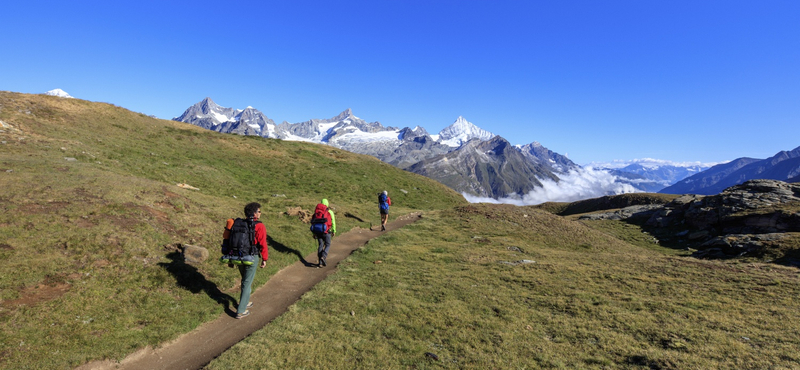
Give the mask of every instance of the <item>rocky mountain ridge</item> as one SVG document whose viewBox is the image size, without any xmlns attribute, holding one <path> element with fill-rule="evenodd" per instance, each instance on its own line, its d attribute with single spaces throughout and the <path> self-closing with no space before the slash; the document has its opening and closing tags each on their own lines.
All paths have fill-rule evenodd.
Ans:
<svg viewBox="0 0 800 370">
<path fill-rule="evenodd" d="M 526 194 L 537 186 L 542 186 L 540 180 L 545 178 L 557 181 L 559 171 L 550 164 L 547 158 L 528 157 L 514 147 L 502 137 L 496 136 L 487 141 L 473 139 L 464 144 L 460 149 L 420 161 L 408 168 L 408 170 L 436 180 L 454 189 L 467 189 L 468 193 L 483 197 L 508 196 L 515 194 Z"/>
<path fill-rule="evenodd" d="M 455 122 L 435 135 L 430 135 L 423 127 L 408 128 L 385 127 L 378 122 L 368 122 L 356 117 L 350 108 L 329 119 L 314 119 L 297 123 L 283 122 L 277 125 L 263 113 L 251 107 L 242 110 L 220 107 L 209 98 L 205 98 L 174 119 L 218 132 L 254 135 L 285 140 L 304 141 L 325 144 L 356 153 L 370 155 L 396 166 L 437 180 L 460 192 L 478 196 L 497 198 L 523 194 L 536 186 L 541 186 L 538 179 L 549 179 L 558 182 L 558 175 L 579 167 L 566 157 L 552 151 L 535 142 L 524 146 L 514 147 L 504 139 L 478 127 L 460 116 Z"/>
<path fill-rule="evenodd" d="M 433 178 L 464 194 L 478 197 L 518 199 L 539 186 L 546 180 L 561 184 L 565 176 L 585 174 L 580 166 L 563 156 L 546 148 L 537 142 L 511 147 L 515 150 L 506 150 L 508 141 L 501 138 L 504 144 L 493 141 L 499 136 L 480 128 L 460 116 L 453 123 L 436 134 L 431 134 L 421 127 L 386 127 L 378 122 L 367 122 L 357 117 L 348 109 L 329 119 L 314 119 L 297 123 L 283 122 L 277 125 L 263 113 L 251 107 L 242 110 L 220 107 L 209 98 L 205 98 L 174 119 L 219 132 L 258 136 L 287 140 L 314 142 L 333 146 L 356 153 L 370 155 L 398 167 Z M 607 172 L 615 184 L 614 188 L 605 190 L 605 194 L 617 194 L 630 191 L 661 192 L 671 194 L 716 194 L 728 187 L 750 179 L 767 178 L 790 181 L 800 179 L 800 148 L 781 153 L 767 160 L 744 158 L 709 168 L 703 165 L 671 164 L 646 159 L 620 168 L 598 166 L 594 168 Z M 489 144 L 481 145 L 470 141 Z"/>
</svg>

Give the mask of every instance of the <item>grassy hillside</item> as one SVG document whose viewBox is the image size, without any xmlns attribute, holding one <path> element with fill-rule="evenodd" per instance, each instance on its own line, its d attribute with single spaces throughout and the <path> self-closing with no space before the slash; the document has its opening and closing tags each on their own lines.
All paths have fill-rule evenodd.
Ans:
<svg viewBox="0 0 800 370">
<path fill-rule="evenodd" d="M 304 223 L 284 214 L 290 206 L 310 210 L 325 196 L 336 212 L 339 232 L 379 223 L 376 201 L 377 192 L 388 190 L 394 202 L 393 213 L 448 208 L 465 202 L 461 196 L 434 181 L 398 169 L 367 156 L 353 154 L 327 146 L 214 133 L 187 124 L 156 119 L 107 104 L 46 96 L 0 92 L 0 241 L 0 368 L 70 368 L 95 358 L 121 358 L 140 347 L 169 340 L 217 316 L 237 298 L 238 273 L 215 262 L 225 218 L 240 216 L 244 205 L 253 200 L 261 203 L 271 247 L 269 267 L 257 275 L 256 285 L 260 285 L 281 268 L 316 249 Z M 183 242 L 208 248 L 213 258 L 199 265 L 182 264 L 174 246 Z M 180 189 L 176 183 L 186 183 L 200 190 Z"/>
<path fill-rule="evenodd" d="M 210 364 L 209 369 L 691 369 L 794 369 L 800 364 L 800 332 L 795 324 L 800 318 L 798 269 L 757 263 L 705 261 L 675 256 L 634 230 L 599 229 L 534 208 L 499 205 L 472 205 L 428 213 L 424 219 L 370 243 L 341 264 L 340 272 L 318 285 L 278 320 L 244 340 Z"/>
<path fill-rule="evenodd" d="M 486 369 L 789 369 L 798 367 L 800 304 L 800 273 L 794 268 L 741 260 L 705 261 L 685 257 L 680 250 L 662 248 L 637 226 L 620 222 L 576 221 L 574 214 L 593 209 L 621 206 L 600 201 L 527 207 L 467 204 L 460 195 L 431 180 L 392 167 L 372 158 L 318 145 L 218 134 L 177 122 L 158 120 L 110 105 L 54 97 L 0 92 L 0 300 L 0 369 L 68 369 L 94 359 L 120 359 L 142 346 L 160 344 L 218 316 L 236 300 L 238 273 L 211 261 L 195 265 L 180 264 L 175 244 L 187 243 L 208 247 L 214 257 L 225 218 L 239 215 L 247 201 L 261 202 L 271 246 L 269 269 L 258 271 L 256 284 L 315 249 L 304 224 L 284 213 L 289 206 L 310 209 L 325 196 L 336 211 L 340 231 L 379 222 L 374 198 L 384 188 L 392 194 L 394 214 L 422 210 L 424 219 L 372 241 L 344 261 L 338 270 L 279 318 L 208 365 L 212 369 L 420 369 L 443 368 Z M 800 249 L 800 235 L 788 235 L 786 248 Z M 200 190 L 176 187 L 184 182 Z"/>
</svg>

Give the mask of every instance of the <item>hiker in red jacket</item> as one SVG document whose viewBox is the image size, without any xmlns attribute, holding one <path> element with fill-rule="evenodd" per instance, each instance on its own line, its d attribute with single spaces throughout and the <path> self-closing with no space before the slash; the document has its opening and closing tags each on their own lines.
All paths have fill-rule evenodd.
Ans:
<svg viewBox="0 0 800 370">
<path fill-rule="evenodd" d="M 260 256 L 261 260 L 260 264 L 239 264 L 238 267 L 242 277 L 240 298 L 236 318 L 239 319 L 250 315 L 249 308 L 253 306 L 250 297 L 252 290 L 252 284 L 256 273 L 257 267 L 264 268 L 268 259 L 267 232 L 265 225 L 262 222 L 258 221 L 261 215 L 261 207 L 259 203 L 254 202 L 246 205 L 244 209 L 247 225 L 253 225 L 251 231 L 255 238 L 250 242 L 253 246 L 251 251 L 254 257 Z M 234 226 L 234 220 L 229 218 L 223 236 L 224 239 L 228 239 Z"/>
</svg>

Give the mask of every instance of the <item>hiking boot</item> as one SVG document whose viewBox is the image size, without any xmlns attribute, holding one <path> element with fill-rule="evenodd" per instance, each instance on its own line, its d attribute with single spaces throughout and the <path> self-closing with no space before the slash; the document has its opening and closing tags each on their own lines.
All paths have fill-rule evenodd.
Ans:
<svg viewBox="0 0 800 370">
<path fill-rule="evenodd" d="M 322 258 L 320 261 L 321 265 L 323 266 L 327 266 L 327 264 L 325 258 Z"/>
<path fill-rule="evenodd" d="M 250 314 L 249 310 L 247 310 L 242 313 L 237 314 L 236 319 L 240 319 L 245 317 L 249 315 Z"/>
<path fill-rule="evenodd" d="M 381 231 L 385 231 L 386 229 L 384 225 L 381 226 Z"/>
<path fill-rule="evenodd" d="M 248 302 L 248 303 L 246 307 L 248 309 L 252 307 L 254 303 L 252 301 Z"/>
</svg>

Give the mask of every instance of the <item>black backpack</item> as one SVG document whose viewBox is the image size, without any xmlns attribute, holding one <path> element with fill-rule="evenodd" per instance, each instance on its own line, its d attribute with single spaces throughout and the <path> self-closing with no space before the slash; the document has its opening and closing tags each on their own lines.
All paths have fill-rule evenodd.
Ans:
<svg viewBox="0 0 800 370">
<path fill-rule="evenodd" d="M 219 262 L 237 264 L 252 265 L 255 260 L 254 256 L 260 254 L 255 241 L 255 225 L 262 222 L 236 218 L 230 230 L 229 238 L 223 240 L 222 249 L 222 256 Z"/>
</svg>

